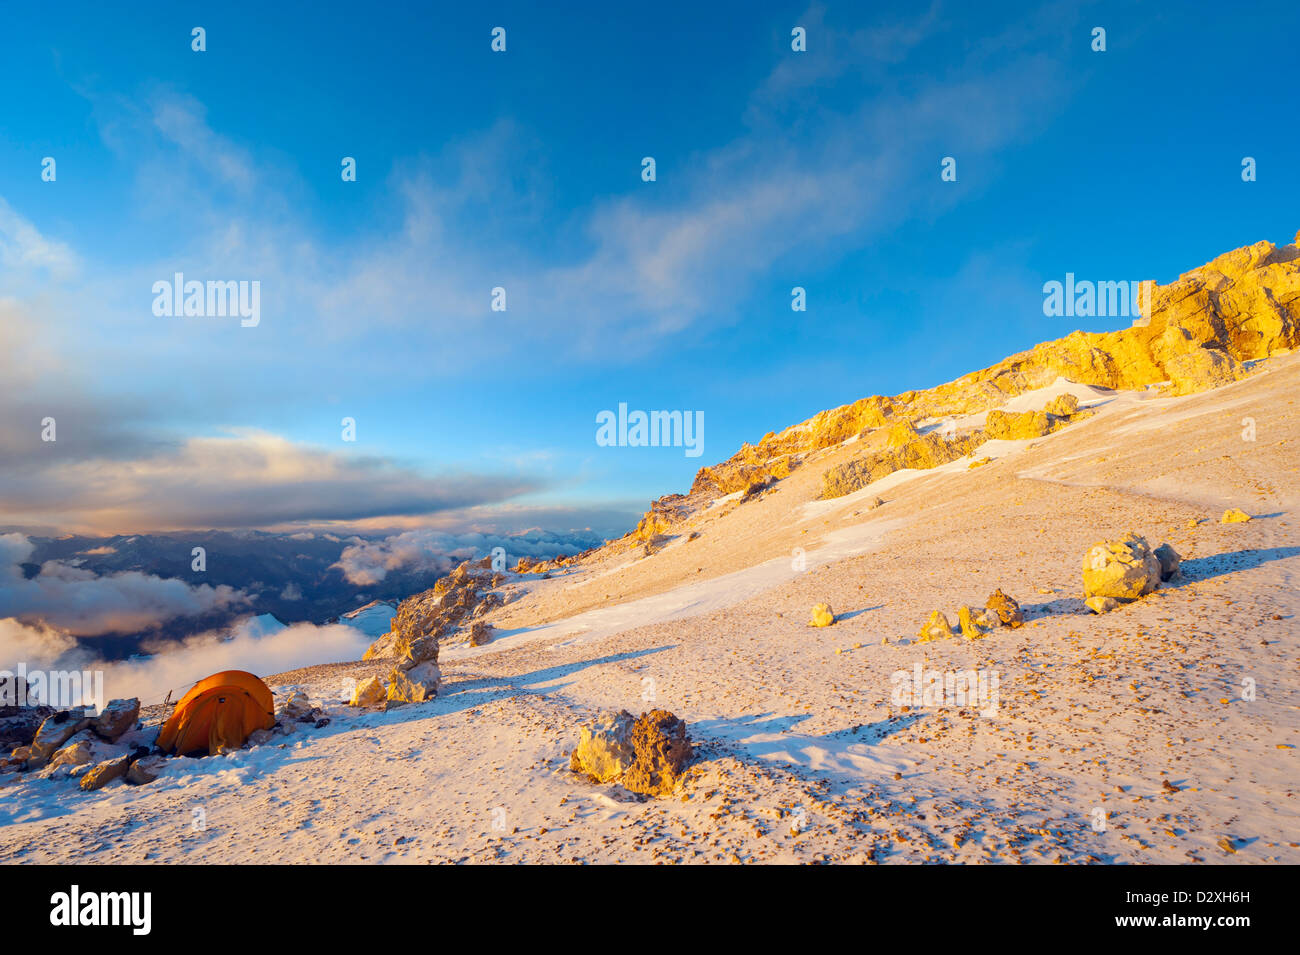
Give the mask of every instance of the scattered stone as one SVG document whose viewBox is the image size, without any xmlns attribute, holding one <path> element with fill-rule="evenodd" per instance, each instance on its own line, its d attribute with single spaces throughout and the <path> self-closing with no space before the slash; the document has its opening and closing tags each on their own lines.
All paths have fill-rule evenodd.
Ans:
<svg viewBox="0 0 1300 955">
<path fill-rule="evenodd" d="M 52 754 L 46 767 L 50 771 L 62 766 L 75 767 L 98 763 L 121 755 L 121 750 L 100 738 L 91 728 L 87 727 L 69 738 L 61 748 Z"/>
<path fill-rule="evenodd" d="M 100 762 L 85 773 L 81 779 L 80 788 L 85 791 L 95 791 L 115 780 L 125 777 L 130 767 L 133 757 L 128 753 L 117 758 Z"/>
<path fill-rule="evenodd" d="M 919 642 L 930 642 L 935 640 L 951 638 L 953 634 L 952 628 L 944 613 L 939 610 L 934 610 L 919 633 Z"/>
<path fill-rule="evenodd" d="M 1143 537 L 1130 533 L 1121 539 L 1094 545 L 1085 555 L 1082 562 L 1084 591 L 1085 598 L 1094 596 L 1109 597 L 1122 601 L 1134 600 L 1157 589 L 1161 578 L 1161 564 Z"/>
<path fill-rule="evenodd" d="M 1253 518 L 1241 510 L 1236 508 L 1232 508 L 1225 511 L 1221 519 L 1221 523 L 1225 524 L 1232 523 L 1248 522 Z"/>
<path fill-rule="evenodd" d="M 666 710 L 655 710 L 638 718 L 632 728 L 633 763 L 624 774 L 623 784 L 629 791 L 653 796 L 671 794 L 692 756 L 692 750 L 685 723 Z"/>
<path fill-rule="evenodd" d="M 984 636 L 984 632 L 977 624 L 973 618 L 971 607 L 963 605 L 958 610 L 959 625 L 962 635 L 968 640 L 977 639 Z"/>
<path fill-rule="evenodd" d="M 433 699 L 437 694 L 441 678 L 440 670 L 436 662 L 427 661 L 407 670 L 395 669 L 390 673 L 387 699 L 392 702 L 418 703 Z"/>
<path fill-rule="evenodd" d="M 617 711 L 607 710 L 599 713 L 593 721 L 581 727 L 579 743 L 571 755 L 570 766 L 573 771 L 584 773 L 597 782 L 604 783 L 619 779 L 632 764 L 634 757 L 631 734 L 636 719 L 627 710 Z"/>
<path fill-rule="evenodd" d="M 350 700 L 350 705 L 360 707 L 378 706 L 386 700 L 386 689 L 381 679 L 376 676 L 371 676 L 359 682 L 355 688 Z"/>
<path fill-rule="evenodd" d="M 1085 605 L 1096 614 L 1101 614 L 1109 612 L 1115 609 L 1119 606 L 1119 601 L 1114 598 L 1106 596 L 1095 596 L 1085 599 Z"/>
<path fill-rule="evenodd" d="M 1001 625 L 1014 629 L 1021 627 L 1024 621 L 1020 606 L 1016 600 L 1005 593 L 999 588 L 986 600 L 986 609 L 996 615 Z"/>
<path fill-rule="evenodd" d="M 815 627 L 825 627 L 835 623 L 836 619 L 828 603 L 818 603 L 812 609 L 812 613 L 809 625 Z"/>
<path fill-rule="evenodd" d="M 292 691 L 282 705 L 276 717 L 281 721 L 292 721 L 299 722 L 314 721 L 319 713 L 319 708 L 312 705 L 306 694 L 298 691 Z"/>
<path fill-rule="evenodd" d="M 985 456 L 972 461 L 968 464 L 968 470 L 979 468 L 991 463 L 992 458 L 988 456 Z"/>
<path fill-rule="evenodd" d="M 54 714 L 43 721 L 32 742 L 27 768 L 36 769 L 45 765 L 53 754 L 64 745 L 67 740 L 91 724 L 91 720 L 81 716 L 79 711 L 64 710 Z"/>
<path fill-rule="evenodd" d="M 140 702 L 138 698 L 132 699 L 117 699 L 109 702 L 94 720 L 92 726 L 96 733 L 106 740 L 115 740 L 135 725 L 139 718 Z"/>
<path fill-rule="evenodd" d="M 161 754 L 145 755 L 131 763 L 127 771 L 126 778 L 130 784 L 141 785 L 154 781 L 159 775 L 168 757 Z M 267 732 L 260 730 L 256 732 Z"/>
<path fill-rule="evenodd" d="M 489 625 L 481 621 L 475 621 L 471 627 L 468 640 L 470 646 L 475 647 L 489 643 L 491 639 L 491 633 L 493 628 Z"/>
<path fill-rule="evenodd" d="M 1169 543 L 1163 543 L 1155 549 L 1154 554 L 1159 561 L 1161 569 L 1160 576 L 1162 581 L 1168 581 L 1180 573 L 1181 557 Z"/>
</svg>

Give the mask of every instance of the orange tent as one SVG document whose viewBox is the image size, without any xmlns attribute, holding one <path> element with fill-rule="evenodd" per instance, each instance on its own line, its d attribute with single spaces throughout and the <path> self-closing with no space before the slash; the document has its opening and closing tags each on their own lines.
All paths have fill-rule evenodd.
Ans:
<svg viewBox="0 0 1300 955">
<path fill-rule="evenodd" d="M 159 735 L 157 744 L 162 750 L 182 755 L 205 751 L 211 756 L 224 749 L 241 747 L 250 734 L 257 729 L 270 729 L 275 723 L 273 695 L 265 683 L 256 676 L 245 671 L 231 670 L 217 673 L 200 681 L 181 699 Z"/>
</svg>

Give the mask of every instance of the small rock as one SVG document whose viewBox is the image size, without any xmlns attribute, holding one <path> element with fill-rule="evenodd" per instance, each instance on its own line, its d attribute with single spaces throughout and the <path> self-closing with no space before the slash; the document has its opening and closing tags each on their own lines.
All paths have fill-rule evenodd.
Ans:
<svg viewBox="0 0 1300 955">
<path fill-rule="evenodd" d="M 76 733 L 91 725 L 91 721 L 72 711 L 65 710 L 48 717 L 41 725 L 32 741 L 28 761 L 28 769 L 35 769 L 44 766 L 55 752 L 59 749 Z"/>
<path fill-rule="evenodd" d="M 1119 606 L 1119 602 L 1111 597 L 1096 596 L 1085 599 L 1086 606 L 1096 614 L 1101 614 L 1109 612 L 1115 609 Z"/>
<path fill-rule="evenodd" d="M 959 625 L 962 635 L 968 640 L 978 639 L 984 635 L 984 631 L 979 627 L 973 618 L 971 607 L 962 605 L 958 610 Z"/>
<path fill-rule="evenodd" d="M 825 627 L 834 623 L 836 619 L 828 603 L 818 603 L 813 608 L 809 625 L 815 627 Z"/>
<path fill-rule="evenodd" d="M 934 610 L 919 633 L 919 642 L 929 642 L 940 639 L 952 638 L 953 634 L 951 625 L 943 612 L 939 610 Z"/>
<path fill-rule="evenodd" d="M 386 690 L 382 680 L 375 676 L 371 676 L 358 683 L 354 690 L 349 705 L 360 707 L 376 706 L 382 704 L 386 698 Z"/>
<path fill-rule="evenodd" d="M 126 774 L 127 781 L 132 784 L 141 785 L 154 781 L 160 773 L 162 768 L 166 761 L 166 757 L 161 754 L 145 755 L 131 763 Z M 260 730 L 256 732 L 267 732 Z"/>
<path fill-rule="evenodd" d="M 1169 543 L 1162 543 L 1153 553 L 1159 561 L 1161 568 L 1160 575 L 1162 581 L 1168 581 L 1180 573 L 1181 557 Z"/>
<path fill-rule="evenodd" d="M 1006 594 L 999 588 L 986 600 L 986 609 L 996 614 L 1001 624 L 1013 629 L 1023 626 L 1023 614 L 1017 601 Z"/>
<path fill-rule="evenodd" d="M 1253 518 L 1241 510 L 1236 508 L 1232 508 L 1225 511 L 1221 519 L 1221 523 L 1225 524 L 1232 523 L 1248 522 Z"/>
<path fill-rule="evenodd" d="M 433 699 L 437 694 L 441 677 L 438 663 L 431 661 L 426 661 L 408 670 L 395 669 L 390 673 L 387 699 L 392 702 L 418 703 Z"/>
<path fill-rule="evenodd" d="M 594 720 L 580 728 L 580 737 L 578 745 L 571 756 L 570 766 L 573 771 L 584 773 L 598 782 L 608 782 L 620 778 L 633 761 L 634 755 L 631 738 L 635 718 L 625 710 L 619 711 L 608 710 L 598 713 Z"/>
<path fill-rule="evenodd" d="M 277 716 L 281 721 L 304 721 L 312 718 L 313 711 L 316 709 L 305 694 L 298 691 L 292 691 L 283 704 Z"/>
<path fill-rule="evenodd" d="M 101 762 L 85 773 L 81 779 L 80 786 L 83 791 L 95 791 L 115 780 L 126 776 L 133 758 L 128 754 L 114 759 Z"/>
<path fill-rule="evenodd" d="M 139 718 L 140 700 L 136 699 L 119 699 L 110 701 L 92 724 L 94 731 L 106 740 L 114 740 L 133 727 Z"/>
</svg>

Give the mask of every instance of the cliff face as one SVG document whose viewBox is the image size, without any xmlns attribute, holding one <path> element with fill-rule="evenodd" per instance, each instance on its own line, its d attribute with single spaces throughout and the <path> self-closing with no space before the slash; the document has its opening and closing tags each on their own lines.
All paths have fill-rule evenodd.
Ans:
<svg viewBox="0 0 1300 955">
<path fill-rule="evenodd" d="M 910 391 L 893 397 L 873 396 L 827 411 L 777 433 L 770 432 L 756 445 L 746 444 L 728 460 L 698 471 L 689 496 L 670 495 L 655 502 L 631 537 L 640 541 L 669 530 L 677 516 L 696 504 L 786 476 L 816 452 L 857 438 L 868 456 L 892 447 L 883 431 L 898 424 L 972 414 L 999 407 L 1018 394 L 1052 384 L 1058 377 L 1093 386 L 1130 391 L 1165 382 L 1170 394 L 1180 395 L 1215 387 L 1243 376 L 1247 362 L 1300 346 L 1300 236 L 1294 244 L 1279 247 L 1267 241 L 1229 252 L 1151 292 L 1150 313 L 1128 328 L 1108 333 L 1074 332 L 1063 338 L 1043 343 L 955 381 L 922 391 Z M 894 454 L 899 461 L 923 456 L 918 452 Z M 878 456 L 866 471 L 880 471 Z"/>
</svg>

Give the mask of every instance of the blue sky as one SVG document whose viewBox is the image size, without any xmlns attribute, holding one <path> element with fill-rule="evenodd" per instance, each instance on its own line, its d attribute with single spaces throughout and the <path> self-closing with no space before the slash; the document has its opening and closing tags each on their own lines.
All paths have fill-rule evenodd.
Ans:
<svg viewBox="0 0 1300 955">
<path fill-rule="evenodd" d="M 1283 4 L 662 4 L 611 11 L 606 4 L 483 4 L 461 12 L 404 4 L 320 4 L 303 13 L 260 4 L 134 4 L 126 14 L 95 4 L 8 8 L 0 49 L 0 320 L 0 526 L 110 531 L 332 523 L 359 528 L 625 529 L 654 496 L 687 489 L 697 468 L 830 406 L 941 383 L 1079 326 L 1042 315 L 1042 283 L 1065 277 L 1168 280 L 1226 250 L 1263 239 L 1288 242 L 1300 225 L 1295 43 L 1300 12 Z M 153 315 L 151 284 L 180 270 L 189 278 L 261 282 L 261 323 Z M 597 447 L 595 417 L 618 406 L 703 411 L 705 449 Z M 807 288 L 808 312 L 790 311 L 790 288 Z M 358 181 L 340 181 L 341 157 L 357 158 Z M 340 441 L 341 417 L 357 419 L 357 442 Z M 942 157 L 957 158 L 957 182 L 940 181 Z M 39 441 L 44 416 L 58 420 L 58 441 Z M 489 310 L 492 287 L 507 289 L 507 312 Z M 657 182 L 641 181 L 641 157 L 656 157 Z M 790 50 L 792 27 L 806 27 L 807 52 Z M 192 27 L 206 28 L 207 51 L 191 51 Z M 1244 156 L 1258 161 L 1258 181 L 1241 181 Z M 506 53 L 489 49 L 495 26 L 506 28 Z M 1094 26 L 1106 28 L 1107 52 L 1090 49 Z M 40 180 L 44 156 L 56 158 L 57 181 Z"/>
</svg>

